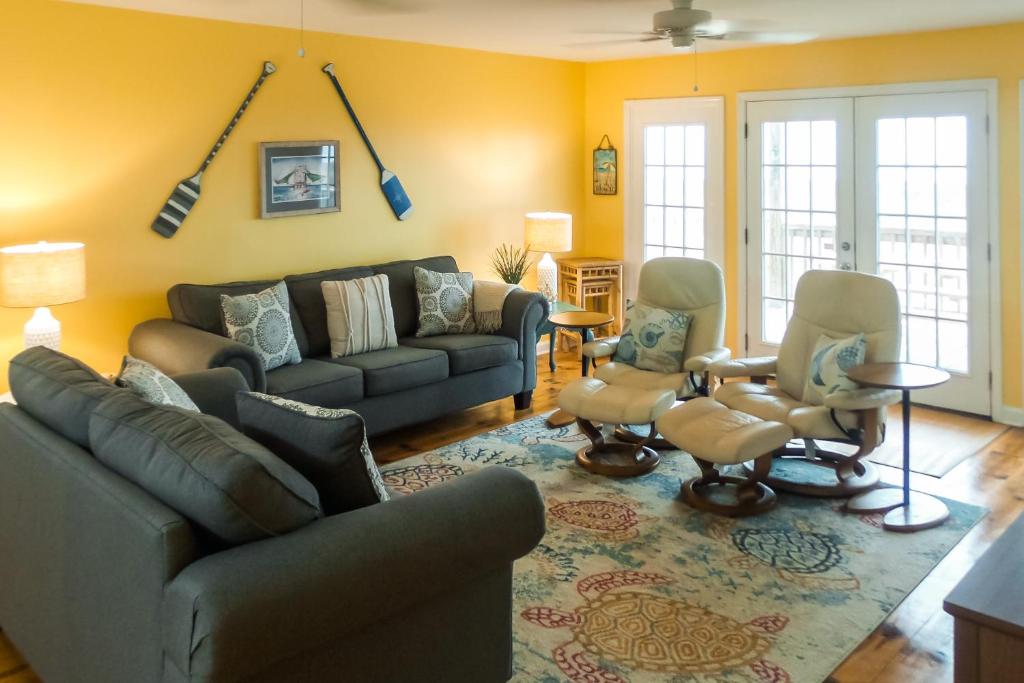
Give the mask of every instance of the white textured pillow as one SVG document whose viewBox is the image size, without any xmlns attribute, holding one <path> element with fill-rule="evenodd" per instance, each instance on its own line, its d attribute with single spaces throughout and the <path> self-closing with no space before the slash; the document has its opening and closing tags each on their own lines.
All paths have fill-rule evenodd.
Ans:
<svg viewBox="0 0 1024 683">
<path fill-rule="evenodd" d="M 220 300 L 225 330 L 228 337 L 254 349 L 264 365 L 265 370 L 270 370 L 286 364 L 297 364 L 302 361 L 291 323 L 290 304 L 286 285 L 283 281 L 258 293 L 235 296 L 221 295 Z"/>
<path fill-rule="evenodd" d="M 834 339 L 822 333 L 816 343 L 812 355 L 804 390 L 803 401 L 815 405 L 822 405 L 826 396 L 838 391 L 849 391 L 857 389 L 858 385 L 847 377 L 846 372 L 851 368 L 864 363 L 866 352 L 866 341 L 863 333 L 845 339 Z"/>
<path fill-rule="evenodd" d="M 123 361 L 121 371 L 115 382 L 119 386 L 130 389 L 148 402 L 157 405 L 165 405 L 172 406 L 195 412 L 201 412 L 184 390 L 169 377 L 153 365 L 145 361 L 126 355 Z"/>
<path fill-rule="evenodd" d="M 387 275 L 380 274 L 375 276 L 343 281 L 328 281 L 321 283 L 327 314 L 327 323 L 331 344 L 331 355 L 336 358 L 396 347 L 398 343 Z"/>
</svg>

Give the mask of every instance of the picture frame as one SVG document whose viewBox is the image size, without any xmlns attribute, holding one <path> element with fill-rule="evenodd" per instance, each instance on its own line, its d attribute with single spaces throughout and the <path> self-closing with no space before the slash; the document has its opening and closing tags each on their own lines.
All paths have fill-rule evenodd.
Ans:
<svg viewBox="0 0 1024 683">
<path fill-rule="evenodd" d="M 262 219 L 336 212 L 340 211 L 340 142 L 336 140 L 319 140 L 317 141 L 261 142 L 259 146 L 260 215 Z"/>
<path fill-rule="evenodd" d="M 598 146 L 593 153 L 593 195 L 617 195 L 617 151 L 607 134 L 602 137 Z"/>
</svg>

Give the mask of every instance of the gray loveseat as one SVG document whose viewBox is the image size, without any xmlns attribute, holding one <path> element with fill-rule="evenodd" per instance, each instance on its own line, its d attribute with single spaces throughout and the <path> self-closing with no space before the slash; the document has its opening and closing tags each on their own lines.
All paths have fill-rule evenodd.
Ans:
<svg viewBox="0 0 1024 683">
<path fill-rule="evenodd" d="M 521 290 L 512 292 L 505 301 L 500 331 L 492 335 L 448 335 L 415 339 L 418 315 L 413 272 L 415 265 L 438 272 L 459 272 L 454 258 L 442 256 L 294 275 L 272 280 L 209 285 L 179 284 L 169 289 L 168 298 L 172 319 L 149 320 L 135 327 L 129 341 L 130 354 L 155 364 L 170 375 L 220 367 L 233 367 L 241 372 L 252 389 L 324 407 L 353 409 L 362 415 L 372 435 L 512 395 L 517 409 L 528 408 L 536 382 L 536 328 L 548 316 L 548 304 L 540 294 Z M 320 285 L 323 281 L 353 279 L 378 274 L 388 275 L 399 347 L 343 358 L 331 359 L 325 307 Z M 291 302 L 292 325 L 304 361 L 265 372 L 255 351 L 223 336 L 219 294 L 235 295 L 263 290 L 282 279 L 287 283 Z"/>
<path fill-rule="evenodd" d="M 318 520 L 296 531 L 228 549 L 216 548 L 179 514 L 100 463 L 82 443 L 97 397 L 65 382 L 56 390 L 27 369 L 11 385 L 20 404 L 0 406 L 0 626 L 46 683 L 289 683 L 443 681 L 454 683 L 495 683 L 509 679 L 512 670 L 511 595 L 512 561 L 530 551 L 544 534 L 544 510 L 537 487 L 519 472 L 494 467 L 432 489 Z M 204 412 L 215 414 L 246 386 L 238 371 L 224 368 L 175 378 Z M 100 387 L 99 393 L 126 390 Z"/>
</svg>

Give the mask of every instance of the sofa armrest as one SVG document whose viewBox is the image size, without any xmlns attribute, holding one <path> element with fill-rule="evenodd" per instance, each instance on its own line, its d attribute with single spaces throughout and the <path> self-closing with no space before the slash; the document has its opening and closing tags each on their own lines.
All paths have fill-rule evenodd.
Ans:
<svg viewBox="0 0 1024 683">
<path fill-rule="evenodd" d="M 449 594 L 509 564 L 532 550 L 544 535 L 544 506 L 536 485 L 521 473 L 499 466 L 411 495 L 326 518 L 284 536 L 244 545 L 201 559 L 184 570 L 166 587 L 164 601 L 164 645 L 168 658 L 191 680 L 243 679 L 270 665 L 390 618 L 427 601 Z"/>
<path fill-rule="evenodd" d="M 537 378 L 537 360 L 536 356 L 537 338 L 537 327 L 546 320 L 549 313 L 549 303 L 540 293 L 517 289 L 510 292 L 504 302 L 502 313 L 502 328 L 496 333 L 517 340 L 519 358 L 524 364 L 524 378 L 522 392 L 532 391 L 536 386 Z"/>
<path fill-rule="evenodd" d="M 170 376 L 201 371 L 219 367 L 231 367 L 241 372 L 249 387 L 256 391 L 266 391 L 266 375 L 260 358 L 252 348 L 233 340 L 168 319 L 155 319 L 141 323 L 134 328 L 129 339 L 129 354 L 152 363 Z"/>
<path fill-rule="evenodd" d="M 202 413 L 217 417 L 227 422 L 237 429 L 239 425 L 236 403 L 236 393 L 250 391 L 249 386 L 241 372 L 231 367 L 222 367 L 199 372 L 176 375 L 171 378 L 186 392 Z"/>
<path fill-rule="evenodd" d="M 708 351 L 704 353 L 692 356 L 684 362 L 684 369 L 691 372 L 700 373 L 707 371 L 712 364 L 722 361 L 729 360 L 731 356 L 731 352 L 728 348 L 720 347 Z"/>
<path fill-rule="evenodd" d="M 585 343 L 582 348 L 583 355 L 592 359 L 610 357 L 614 355 L 617 349 L 620 339 L 619 335 L 606 338 Z"/>
<path fill-rule="evenodd" d="M 743 358 L 719 361 L 711 364 L 707 369 L 711 374 L 721 378 L 750 377 L 759 377 L 772 376 L 776 373 L 777 363 L 777 357 L 754 357 L 752 358 Z"/>
<path fill-rule="evenodd" d="M 854 411 L 875 409 L 899 403 L 901 399 L 901 391 L 872 388 L 862 388 L 848 391 L 837 391 L 825 397 L 823 402 L 825 406 L 831 409 Z"/>
</svg>

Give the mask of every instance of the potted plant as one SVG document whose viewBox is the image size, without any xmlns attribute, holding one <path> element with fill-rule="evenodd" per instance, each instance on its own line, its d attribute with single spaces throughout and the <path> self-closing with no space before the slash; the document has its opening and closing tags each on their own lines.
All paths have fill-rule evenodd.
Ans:
<svg viewBox="0 0 1024 683">
<path fill-rule="evenodd" d="M 520 284 L 532 265 L 528 255 L 529 248 L 521 248 L 508 244 L 501 244 L 491 256 L 492 271 L 508 284 Z"/>
</svg>

